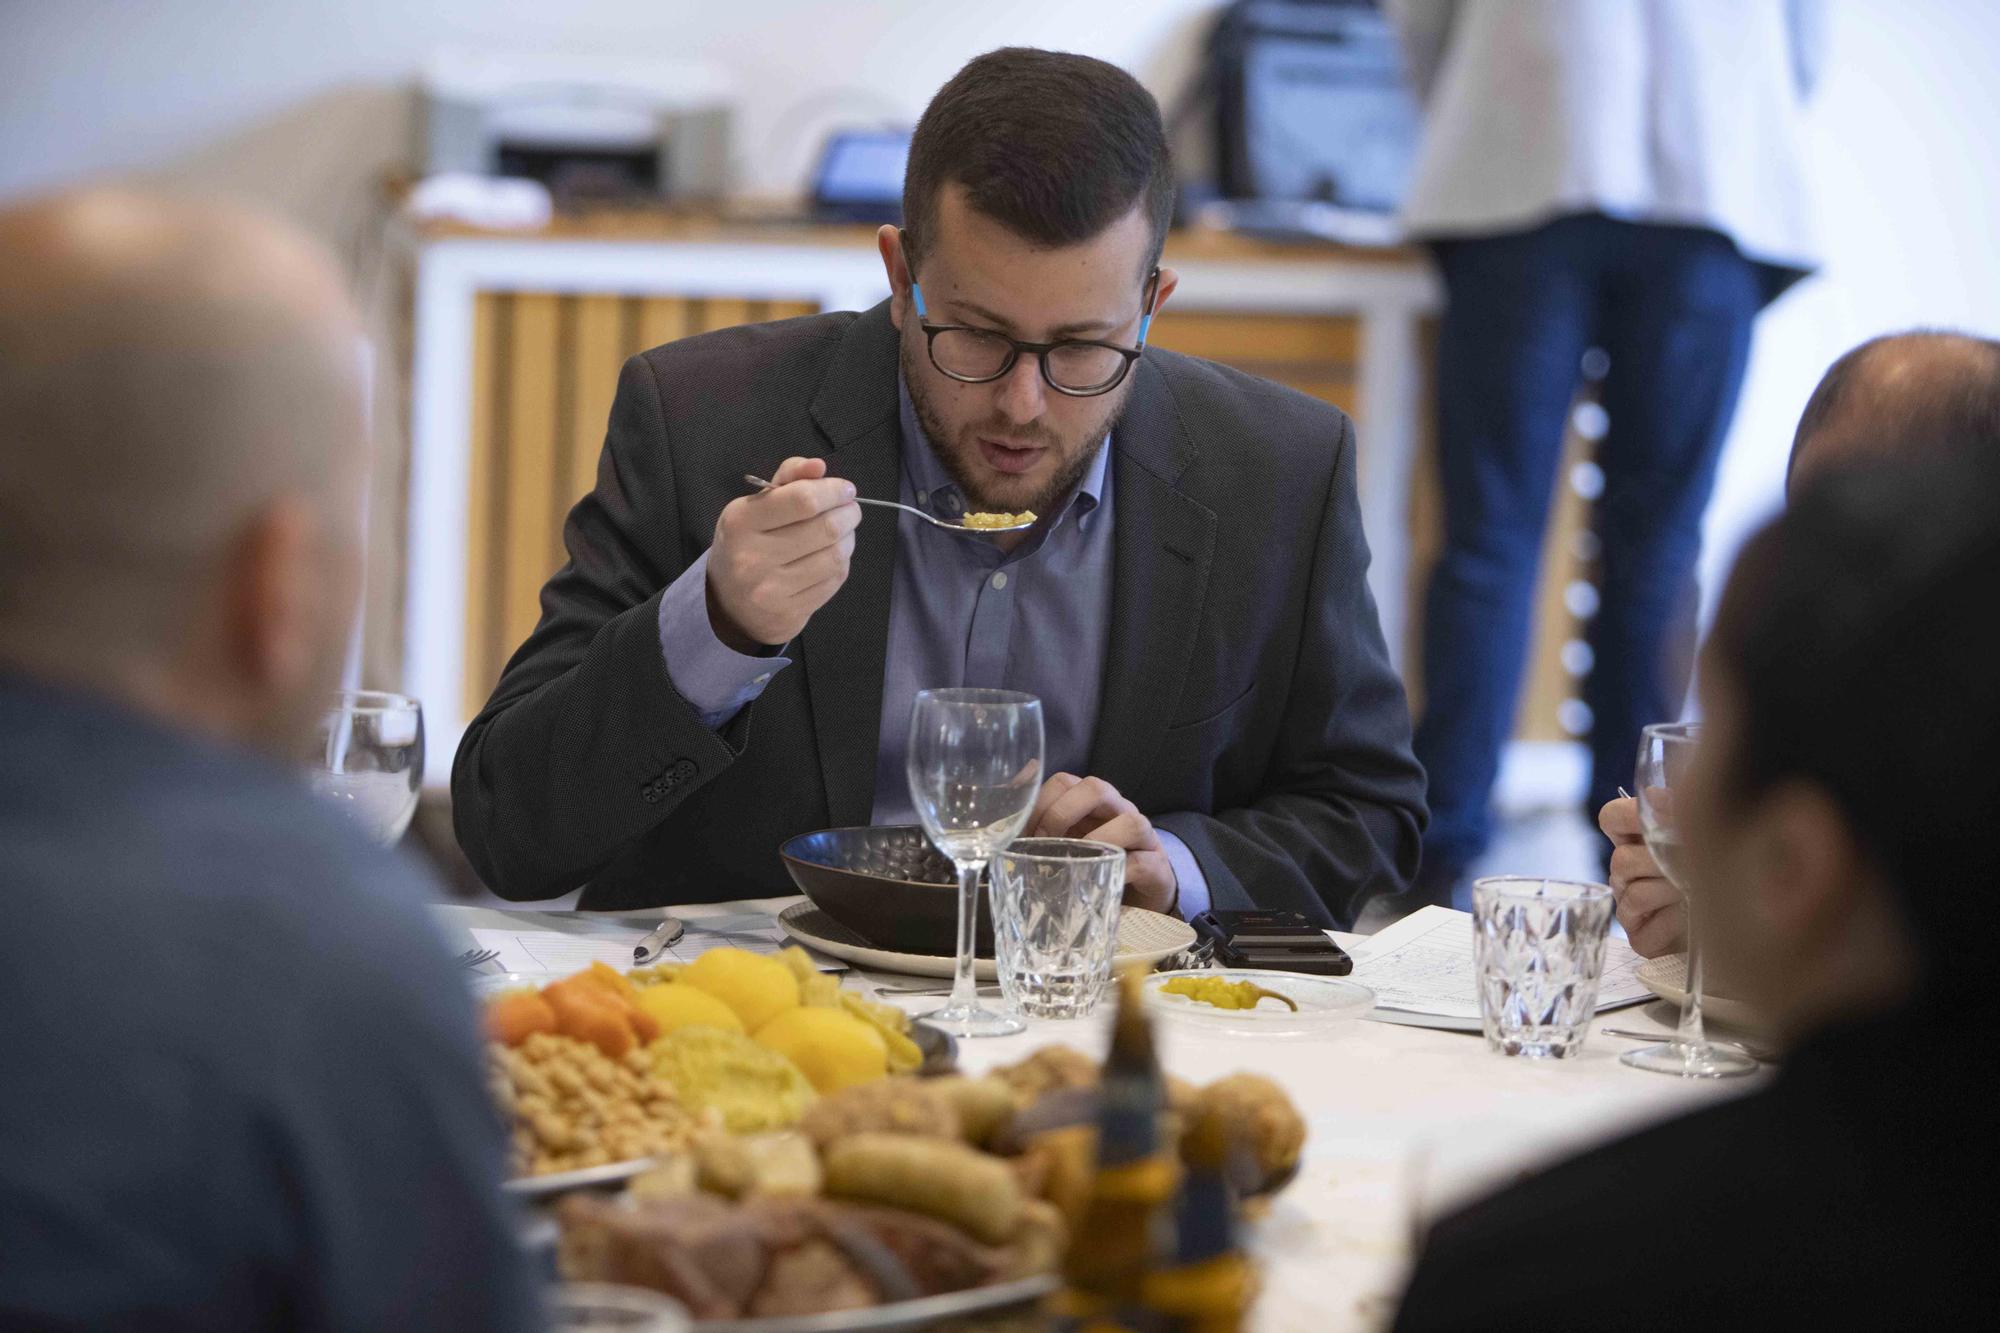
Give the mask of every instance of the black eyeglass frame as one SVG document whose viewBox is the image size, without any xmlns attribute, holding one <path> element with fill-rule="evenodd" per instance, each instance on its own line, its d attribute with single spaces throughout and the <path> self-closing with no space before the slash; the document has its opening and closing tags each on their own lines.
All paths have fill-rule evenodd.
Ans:
<svg viewBox="0 0 2000 1333">
<path fill-rule="evenodd" d="M 1143 354 L 1161 274 L 1160 267 L 1154 266 L 1147 280 L 1136 347 L 1103 340 L 1071 339 L 1042 343 L 1017 340 L 995 330 L 972 326 L 934 324 L 928 321 L 919 282 L 912 279 L 912 297 L 919 323 L 927 339 L 927 352 L 934 367 L 948 378 L 968 385 L 996 382 L 1011 372 L 1024 352 L 1035 356 L 1044 382 L 1055 391 L 1069 397 L 1082 398 L 1099 396 L 1117 389 Z M 1008 342 L 1010 351 L 999 369 L 985 376 L 969 376 L 949 369 L 938 361 L 935 352 L 936 337 L 946 332 L 964 332 Z M 1098 386 L 1080 389 L 1065 386 L 1052 378 L 1047 356 L 1057 349 L 1073 346 L 1094 347 L 1116 352 L 1122 359 L 1120 368 L 1109 380 Z"/>
</svg>

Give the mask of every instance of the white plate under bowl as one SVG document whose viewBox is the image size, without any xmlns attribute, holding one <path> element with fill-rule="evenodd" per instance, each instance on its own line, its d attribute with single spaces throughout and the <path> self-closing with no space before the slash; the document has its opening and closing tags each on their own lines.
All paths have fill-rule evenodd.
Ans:
<svg viewBox="0 0 2000 1333">
<path fill-rule="evenodd" d="M 1220 1034 L 1251 1036 L 1298 1036 L 1318 1034 L 1339 1023 L 1368 1014 L 1375 1005 L 1375 993 L 1363 985 L 1340 978 L 1290 972 L 1249 969 L 1216 969 L 1159 973 L 1144 978 L 1143 991 L 1148 1008 L 1164 1016 Z M 1262 1000 L 1256 1009 L 1227 1009 L 1165 991 L 1166 983 L 1181 977 L 1220 978 L 1230 982 L 1247 981 L 1287 997 L 1299 1006 L 1296 1012 L 1274 1000 Z"/>
<path fill-rule="evenodd" d="M 787 908 L 778 916 L 779 925 L 790 937 L 825 954 L 860 967 L 917 976 L 951 978 L 954 972 L 954 960 L 951 956 L 911 954 L 880 949 L 806 901 Z M 1181 920 L 1155 912 L 1128 906 L 1122 908 L 1118 926 L 1116 964 L 1153 964 L 1197 943 L 1196 931 Z M 982 958 L 975 963 L 976 978 L 987 982 L 998 979 L 994 960 Z"/>
<path fill-rule="evenodd" d="M 1684 1005 L 1686 1001 L 1686 954 L 1676 952 L 1645 960 L 1633 974 L 1658 997 L 1676 1005 Z M 1702 1006 L 1704 1018 L 1725 1026 L 1754 1032 L 1761 1028 L 1756 1011 L 1744 1001 L 1711 993 L 1705 989 Z"/>
</svg>

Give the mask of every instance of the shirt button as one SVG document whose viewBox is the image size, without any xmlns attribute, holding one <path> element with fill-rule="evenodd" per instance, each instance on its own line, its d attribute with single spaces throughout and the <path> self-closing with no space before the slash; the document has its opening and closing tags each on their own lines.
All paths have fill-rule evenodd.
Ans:
<svg viewBox="0 0 2000 1333">
<path fill-rule="evenodd" d="M 921 490 L 917 492 L 916 497 L 920 506 L 929 504 L 930 495 L 927 490 Z"/>
<path fill-rule="evenodd" d="M 991 583 L 992 588 L 996 590 L 1004 590 L 1008 582 L 1008 577 L 1006 573 L 1002 572 L 997 572 L 992 576 Z"/>
</svg>

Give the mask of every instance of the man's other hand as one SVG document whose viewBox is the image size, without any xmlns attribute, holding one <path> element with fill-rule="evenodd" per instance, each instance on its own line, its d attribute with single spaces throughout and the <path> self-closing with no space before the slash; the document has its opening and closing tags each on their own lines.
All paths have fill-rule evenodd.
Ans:
<svg viewBox="0 0 2000 1333">
<path fill-rule="evenodd" d="M 1177 876 L 1150 820 L 1108 782 L 1096 777 L 1085 778 L 1058 772 L 1043 784 L 1028 826 L 1028 836 L 1080 838 L 1115 846 L 1125 850 L 1125 900 L 1136 906 L 1164 913 L 1171 910 L 1177 895 Z"/>
</svg>

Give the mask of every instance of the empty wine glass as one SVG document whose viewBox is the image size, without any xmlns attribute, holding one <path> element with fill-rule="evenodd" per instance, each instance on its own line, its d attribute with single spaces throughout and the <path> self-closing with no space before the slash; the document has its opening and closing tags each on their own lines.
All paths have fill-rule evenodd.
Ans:
<svg viewBox="0 0 2000 1333">
<path fill-rule="evenodd" d="M 1677 1032 L 1673 1039 L 1623 1053 L 1621 1061 L 1636 1068 L 1694 1078 L 1728 1077 L 1750 1073 L 1758 1067 L 1756 1060 L 1732 1047 L 1707 1042 L 1702 1014 L 1703 972 L 1699 934 L 1686 879 L 1687 862 L 1674 786 L 1685 783 L 1701 730 L 1693 724 L 1658 724 L 1644 727 L 1635 777 L 1638 809 L 1645 843 L 1665 877 L 1681 893 L 1686 909 L 1686 995 Z"/>
<path fill-rule="evenodd" d="M 375 842 L 385 847 L 394 845 L 406 831 L 417 807 L 424 765 L 424 735 L 421 708 L 417 700 L 390 692 L 341 690 L 319 720 L 309 764 L 311 788 L 333 802 Z"/>
<path fill-rule="evenodd" d="M 952 998 L 945 1008 L 925 1016 L 927 1021 L 962 1037 L 997 1036 L 1022 1031 L 1025 1025 L 1018 1017 L 981 1007 L 977 998 L 974 971 L 979 880 L 988 863 L 1023 831 L 1039 794 L 1043 752 L 1043 724 L 1040 700 L 1030 694 L 985 689 L 922 690 L 915 699 L 905 764 L 913 805 L 930 840 L 956 867 L 959 884 L 957 944 Z"/>
</svg>

